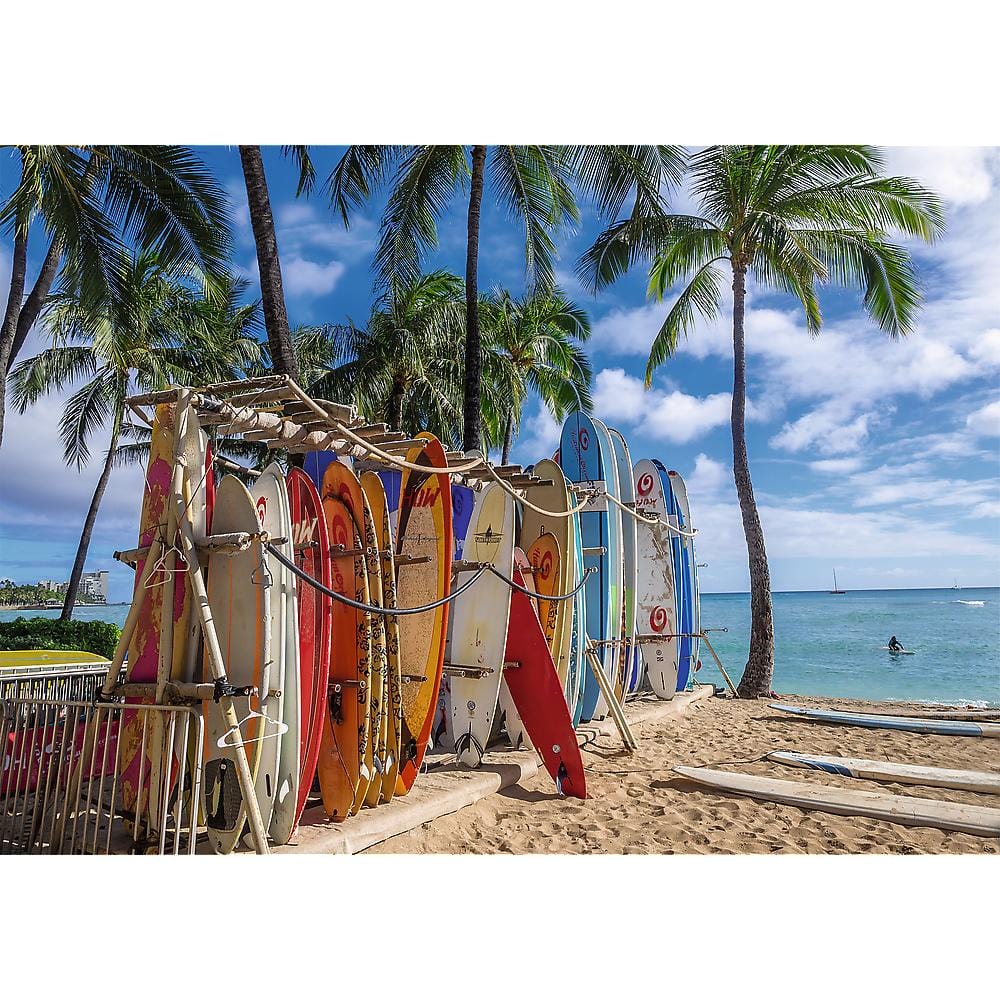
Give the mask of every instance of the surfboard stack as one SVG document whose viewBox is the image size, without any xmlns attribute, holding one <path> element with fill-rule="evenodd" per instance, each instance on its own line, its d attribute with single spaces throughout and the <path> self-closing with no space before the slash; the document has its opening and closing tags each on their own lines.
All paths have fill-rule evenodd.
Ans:
<svg viewBox="0 0 1000 1000">
<path fill-rule="evenodd" d="M 216 488 L 206 436 L 192 415 L 182 443 L 176 439 L 176 406 L 163 404 L 156 410 L 140 542 L 162 523 L 173 457 L 185 453 L 183 482 L 199 535 L 250 540 L 238 546 L 208 546 L 202 569 L 226 678 L 203 703 L 206 736 L 200 815 L 215 851 L 232 851 L 257 819 L 273 844 L 289 843 L 309 803 L 320 803 L 330 821 L 341 822 L 411 791 L 430 749 L 445 750 L 462 766 L 480 767 L 501 741 L 535 749 L 562 795 L 586 797 L 585 775 L 574 728 L 647 688 L 663 699 L 688 686 L 697 659 L 698 585 L 687 493 L 682 478 L 654 459 L 633 463 L 624 435 L 579 412 L 566 419 L 557 455 L 533 466 L 486 469 L 482 458 L 446 454 L 439 440 L 424 432 L 369 461 L 325 448 L 305 452 L 301 470 L 270 465 L 262 471 L 222 476 Z M 137 595 L 144 609 L 130 647 L 130 680 L 152 681 L 162 675 L 161 625 L 169 605 L 174 609 L 174 677 L 194 682 L 211 680 L 186 575 L 180 572 L 169 602 L 164 588 Z M 129 787 L 133 800 L 170 792 L 170 775 L 181 770 L 192 749 L 176 745 L 167 761 L 147 762 L 145 787 Z M 599 686 L 586 657 L 595 653 L 608 683 Z M 381 424 L 359 429 L 396 442 Z M 232 411 L 249 426 L 271 419 Z M 276 427 L 281 442 L 306 433 Z M 331 424 L 343 408 L 323 403 Z M 254 802 L 246 801 L 248 765 Z M 295 420 L 306 416 L 285 404 Z"/>
</svg>

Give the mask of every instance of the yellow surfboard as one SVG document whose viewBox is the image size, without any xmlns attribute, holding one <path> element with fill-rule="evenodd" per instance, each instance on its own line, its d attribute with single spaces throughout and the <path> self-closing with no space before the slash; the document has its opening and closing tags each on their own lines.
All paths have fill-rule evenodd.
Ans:
<svg viewBox="0 0 1000 1000">
<path fill-rule="evenodd" d="M 399 753 L 402 697 L 401 692 L 400 643 L 398 619 L 385 616 L 386 686 L 383 696 L 385 733 L 379 739 L 384 748 L 382 761 L 383 769 L 379 802 L 389 802 L 394 795 L 399 769 Z M 361 478 L 361 485 L 371 509 L 378 546 L 381 580 L 381 604 L 386 609 L 396 608 L 395 564 L 392 525 L 384 487 L 380 477 L 375 472 L 365 472 Z"/>
</svg>

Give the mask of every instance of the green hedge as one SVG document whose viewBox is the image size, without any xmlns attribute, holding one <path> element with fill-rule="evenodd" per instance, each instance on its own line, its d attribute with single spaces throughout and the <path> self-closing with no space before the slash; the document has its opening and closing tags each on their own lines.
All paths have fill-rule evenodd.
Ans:
<svg viewBox="0 0 1000 1000">
<path fill-rule="evenodd" d="M 13 621 L 0 623 L 0 650 L 20 650 L 35 649 L 87 651 L 109 659 L 113 657 L 121 632 L 118 626 L 112 623 L 96 621 L 64 621 L 41 617 L 29 618 L 19 617 Z"/>
</svg>

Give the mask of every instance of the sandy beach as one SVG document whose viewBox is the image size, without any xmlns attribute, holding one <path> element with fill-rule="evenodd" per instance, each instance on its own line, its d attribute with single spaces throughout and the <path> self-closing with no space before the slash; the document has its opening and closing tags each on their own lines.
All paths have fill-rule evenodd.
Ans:
<svg viewBox="0 0 1000 1000">
<path fill-rule="evenodd" d="M 910 827 L 866 818 L 828 814 L 708 791 L 672 773 L 674 764 L 711 766 L 798 781 L 1000 807 L 997 795 L 865 781 L 788 767 L 757 759 L 775 750 L 794 750 L 996 772 L 1000 771 L 1000 740 L 913 734 L 820 724 L 782 716 L 763 701 L 746 702 L 714 697 L 691 706 L 683 718 L 637 725 L 638 752 L 628 756 L 616 738 L 604 737 L 584 749 L 589 796 L 586 802 L 558 798 L 545 772 L 464 809 L 371 848 L 367 853 L 606 854 L 917 854 L 999 853 L 999 841 L 922 827 Z M 781 696 L 798 704 L 900 714 L 908 707 L 903 703 Z"/>
</svg>

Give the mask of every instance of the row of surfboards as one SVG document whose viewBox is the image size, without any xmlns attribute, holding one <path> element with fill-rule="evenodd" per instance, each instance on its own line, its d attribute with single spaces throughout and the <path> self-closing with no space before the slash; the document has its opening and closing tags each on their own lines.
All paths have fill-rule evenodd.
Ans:
<svg viewBox="0 0 1000 1000">
<path fill-rule="evenodd" d="M 537 463 L 522 505 L 497 482 L 477 491 L 450 482 L 444 450 L 433 436 L 405 456 L 412 469 L 356 473 L 349 463 L 328 452 L 306 454 L 302 470 L 269 465 L 248 488 L 236 476 L 225 476 L 215 490 L 206 435 L 191 421 L 183 431 L 186 512 L 197 536 L 266 531 L 273 545 L 204 555 L 209 601 L 240 727 L 231 731 L 218 701 L 205 701 L 204 796 L 200 805 L 213 848 L 231 852 L 244 832 L 248 813 L 237 776 L 234 742 L 245 745 L 263 825 L 274 843 L 289 842 L 317 778 L 325 813 L 336 822 L 410 791 L 430 745 L 447 746 L 466 765 L 476 767 L 504 729 L 513 745 L 533 745 L 562 794 L 586 797 L 585 775 L 573 727 L 608 711 L 585 655 L 589 638 L 619 699 L 638 691 L 645 677 L 661 698 L 687 686 L 697 653 L 697 570 L 689 532 L 690 515 L 682 479 L 654 461 L 632 465 L 623 436 L 582 414 L 572 414 L 565 425 L 557 458 Z M 173 608 L 170 677 L 201 681 L 205 668 L 188 573 L 152 574 L 139 593 L 140 562 L 135 599 L 144 602 L 126 663 L 130 682 L 152 682 L 161 668 L 162 615 Z M 146 546 L 164 523 L 178 432 L 173 406 L 157 408 L 139 541 Z M 191 749 L 178 747 L 170 763 L 148 760 L 141 769 L 126 717 L 122 765 L 124 806 L 159 814 L 157 801 Z M 630 516 L 635 509 L 659 515 L 655 523 Z M 576 484 L 592 493 L 586 506 L 577 501 Z"/>
</svg>

